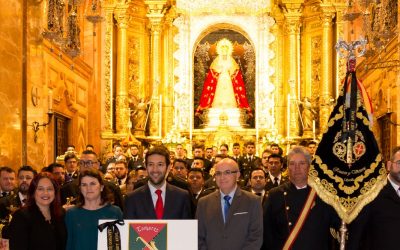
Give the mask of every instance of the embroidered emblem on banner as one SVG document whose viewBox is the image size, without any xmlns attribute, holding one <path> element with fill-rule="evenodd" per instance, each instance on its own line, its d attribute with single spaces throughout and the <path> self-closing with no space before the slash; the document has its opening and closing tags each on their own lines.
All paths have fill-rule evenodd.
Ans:
<svg viewBox="0 0 400 250">
<path fill-rule="evenodd" d="M 334 139 L 332 150 L 334 155 L 341 161 L 346 163 L 347 157 L 346 159 L 346 155 L 348 151 L 346 144 L 342 142 L 341 137 L 342 139 L 342 131 L 338 131 Z M 353 163 L 360 159 L 364 154 L 365 154 L 366 150 L 365 140 L 363 135 L 360 131 L 356 131 L 355 142 L 352 148 L 351 152 L 353 153 L 352 162 Z"/>
<path fill-rule="evenodd" d="M 129 250 L 167 250 L 167 223 L 129 223 Z"/>
</svg>

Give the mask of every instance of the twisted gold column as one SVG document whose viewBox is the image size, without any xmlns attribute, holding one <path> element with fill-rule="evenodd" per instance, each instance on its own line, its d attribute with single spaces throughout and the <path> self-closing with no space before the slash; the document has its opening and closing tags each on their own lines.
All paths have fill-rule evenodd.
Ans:
<svg viewBox="0 0 400 250">
<path fill-rule="evenodd" d="M 319 119 L 320 131 L 323 132 L 326 128 L 330 113 L 330 101 L 333 97 L 333 59 L 332 55 L 334 46 L 333 45 L 333 37 L 332 20 L 335 15 L 333 11 L 324 11 L 320 16 L 323 23 L 322 46 L 322 67 L 320 97 L 320 115 Z"/>
<path fill-rule="evenodd" d="M 123 5 L 121 6 L 117 6 L 114 12 L 118 25 L 118 33 L 117 56 L 117 75 L 116 98 L 116 132 L 119 134 L 123 134 L 127 132 L 128 123 L 129 119 L 129 107 L 128 103 L 127 80 L 128 73 L 127 52 L 127 27 L 128 23 L 127 6 Z"/>
</svg>

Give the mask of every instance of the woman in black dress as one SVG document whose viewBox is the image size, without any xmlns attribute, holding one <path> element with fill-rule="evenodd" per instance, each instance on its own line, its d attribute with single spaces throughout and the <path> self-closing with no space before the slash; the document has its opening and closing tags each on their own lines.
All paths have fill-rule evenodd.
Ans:
<svg viewBox="0 0 400 250">
<path fill-rule="evenodd" d="M 27 206 L 18 210 L 13 214 L 10 224 L 3 233 L 4 238 L 9 238 L 10 250 L 64 250 L 66 245 L 66 230 L 64 220 L 64 211 L 61 205 L 58 186 L 52 175 L 46 172 L 41 172 L 32 181 L 29 188 Z"/>
</svg>

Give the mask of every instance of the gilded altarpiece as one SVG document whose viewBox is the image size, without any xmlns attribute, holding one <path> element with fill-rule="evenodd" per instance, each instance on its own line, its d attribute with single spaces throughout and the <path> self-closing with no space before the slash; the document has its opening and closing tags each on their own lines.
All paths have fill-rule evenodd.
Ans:
<svg viewBox="0 0 400 250">
<path fill-rule="evenodd" d="M 253 113 L 255 109 L 255 100 L 254 96 L 255 90 L 255 54 L 253 46 L 250 43 L 248 39 L 238 32 L 230 29 L 218 29 L 218 30 L 208 33 L 199 43 L 196 47 L 194 54 L 194 109 L 196 109 L 200 102 L 201 94 L 206 77 L 212 62 L 217 58 L 216 46 L 221 39 L 225 38 L 233 43 L 233 57 L 239 67 L 239 71 L 242 72 L 246 93 L 246 98 Z M 201 128 L 201 121 L 196 115 L 194 118 L 194 128 Z M 254 116 L 248 118 L 247 123 L 250 128 L 254 128 Z"/>
<path fill-rule="evenodd" d="M 274 109 L 275 104 L 274 93 L 275 87 L 270 79 L 274 73 L 274 69 L 270 64 L 271 59 L 275 56 L 270 47 L 275 38 L 271 32 L 271 28 L 274 24 L 274 19 L 266 13 L 270 3 L 263 1 L 186 1 L 182 0 L 176 2 L 178 16 L 173 23 L 177 29 L 177 34 L 174 39 L 178 48 L 174 54 L 174 58 L 177 62 L 177 66 L 174 71 L 176 78 L 174 89 L 175 110 L 174 117 L 174 121 L 177 128 L 184 133 L 190 133 L 190 136 L 198 132 L 193 131 L 194 126 L 193 121 L 195 101 L 194 92 L 199 90 L 195 90 L 195 63 L 196 49 L 202 39 L 208 34 L 219 29 L 229 29 L 237 31 L 247 38 L 254 47 L 255 62 L 254 67 L 254 91 L 255 129 L 250 132 L 257 137 L 261 133 L 274 129 L 275 124 Z M 187 103 L 191 105 L 181 105 Z"/>
</svg>

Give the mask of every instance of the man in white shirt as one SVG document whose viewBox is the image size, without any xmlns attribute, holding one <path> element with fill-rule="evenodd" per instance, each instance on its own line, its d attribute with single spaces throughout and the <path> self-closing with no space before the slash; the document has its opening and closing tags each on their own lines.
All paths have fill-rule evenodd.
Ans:
<svg viewBox="0 0 400 250">
<path fill-rule="evenodd" d="M 147 153 L 145 159 L 146 168 L 149 178 L 146 184 L 136 189 L 126 197 L 125 201 L 124 218 L 127 219 L 191 219 L 191 203 L 188 191 L 182 189 L 167 183 L 166 178 L 171 167 L 170 162 L 169 151 L 164 147 L 158 146 L 150 149 Z"/>
</svg>

